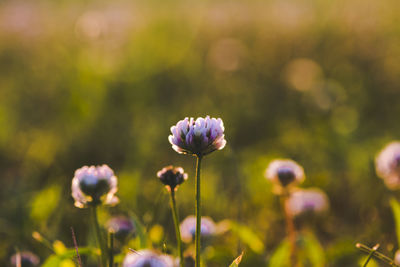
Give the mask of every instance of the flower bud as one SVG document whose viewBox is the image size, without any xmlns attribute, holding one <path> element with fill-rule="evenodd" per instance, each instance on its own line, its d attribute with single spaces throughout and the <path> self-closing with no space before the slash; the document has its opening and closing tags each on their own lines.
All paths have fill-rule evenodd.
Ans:
<svg viewBox="0 0 400 267">
<path fill-rule="evenodd" d="M 166 187 L 169 191 L 176 191 L 179 185 L 183 183 L 186 179 L 187 180 L 188 176 L 181 167 L 174 167 L 171 165 L 166 167 L 165 167 L 157 173 L 157 175 L 160 180 Z"/>
</svg>

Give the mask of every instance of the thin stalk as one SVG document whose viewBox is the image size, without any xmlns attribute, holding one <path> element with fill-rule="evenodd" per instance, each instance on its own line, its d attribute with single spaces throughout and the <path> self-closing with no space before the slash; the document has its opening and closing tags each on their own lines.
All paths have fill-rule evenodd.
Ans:
<svg viewBox="0 0 400 267">
<path fill-rule="evenodd" d="M 360 250 L 369 254 L 373 251 L 372 256 L 386 263 L 391 266 L 399 267 L 399 265 L 395 264 L 393 260 L 385 255 L 381 253 L 373 249 L 375 248 L 370 248 L 367 246 L 360 243 L 357 243 L 356 246 Z"/>
<path fill-rule="evenodd" d="M 177 244 L 177 248 L 180 261 L 180 266 L 183 267 L 184 265 L 184 260 L 183 256 L 182 247 L 181 237 L 179 225 L 179 217 L 176 205 L 175 194 L 175 190 L 173 189 L 171 190 L 170 191 L 170 201 L 173 217 L 175 229 Z"/>
<path fill-rule="evenodd" d="M 200 172 L 202 156 L 198 154 L 196 164 L 196 179 L 195 183 L 196 191 L 196 204 L 195 202 L 196 208 L 195 212 L 196 218 L 196 224 L 195 243 L 196 256 L 195 263 L 195 267 L 200 267 L 200 250 L 201 230 L 201 207 L 200 186 Z"/>
<path fill-rule="evenodd" d="M 100 248 L 101 254 L 101 267 L 106 267 L 107 265 L 107 253 L 106 255 L 107 250 L 102 233 L 100 227 L 98 220 L 97 211 L 97 207 L 95 206 L 91 208 L 92 212 L 93 223 L 95 228 L 97 240 L 97 242 Z"/>
<path fill-rule="evenodd" d="M 371 250 L 364 264 L 363 263 L 363 267 L 367 267 L 368 264 L 373 255 L 379 247 L 379 244 L 378 244 L 374 246 Z"/>
<path fill-rule="evenodd" d="M 109 247 L 108 245 L 109 253 L 109 267 L 113 267 L 114 265 L 114 234 L 111 230 L 109 233 Z"/>
<path fill-rule="evenodd" d="M 286 203 L 288 200 L 289 196 L 289 192 L 284 192 L 282 196 L 282 207 L 284 211 L 287 233 L 290 246 L 290 266 L 297 266 L 297 255 L 296 236 L 296 232 L 295 228 L 292 214 L 289 211 L 287 207 Z"/>
</svg>

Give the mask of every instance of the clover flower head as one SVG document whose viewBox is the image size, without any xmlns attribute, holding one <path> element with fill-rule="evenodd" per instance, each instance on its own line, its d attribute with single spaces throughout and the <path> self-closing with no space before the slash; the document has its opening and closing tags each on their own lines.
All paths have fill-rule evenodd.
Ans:
<svg viewBox="0 0 400 267">
<path fill-rule="evenodd" d="M 195 239 L 196 225 L 196 218 L 193 216 L 188 216 L 181 222 L 180 227 L 181 237 L 184 242 L 189 243 L 193 240 Z M 202 216 L 201 219 L 201 225 L 200 229 L 201 233 L 201 238 L 207 238 L 212 236 L 216 234 L 216 226 L 214 222 L 210 217 Z"/>
<path fill-rule="evenodd" d="M 322 190 L 315 188 L 309 189 L 302 189 L 294 191 L 290 196 L 286 203 L 286 207 L 289 213 L 293 216 L 297 216 L 308 212 L 315 213 L 319 213 L 327 210 L 329 206 L 329 201 L 327 196 Z"/>
<path fill-rule="evenodd" d="M 294 161 L 289 159 L 278 159 L 271 162 L 265 172 L 265 177 L 272 182 L 279 188 L 285 188 L 291 185 L 295 185 L 301 183 L 305 178 L 304 171 L 302 167 Z"/>
<path fill-rule="evenodd" d="M 188 176 L 181 167 L 173 167 L 172 165 L 165 167 L 156 173 L 159 179 L 166 187 L 169 191 L 176 191 L 179 185 L 183 183 L 186 179 L 187 180 Z"/>
<path fill-rule="evenodd" d="M 376 157 L 375 162 L 377 175 L 384 180 L 385 185 L 392 190 L 400 189 L 400 142 L 395 141 L 388 144 L 380 151 Z"/>
<path fill-rule="evenodd" d="M 174 261 L 170 256 L 166 255 L 160 255 L 152 251 L 148 250 L 139 250 L 138 252 L 132 253 L 127 254 L 125 258 L 124 259 L 122 267 L 173 267 L 175 266 Z"/>
<path fill-rule="evenodd" d="M 128 218 L 124 216 L 115 216 L 108 220 L 106 224 L 109 231 L 114 233 L 115 238 L 121 241 L 124 241 L 127 237 L 131 235 L 135 232 L 135 228 L 132 221 Z"/>
<path fill-rule="evenodd" d="M 117 178 L 111 168 L 104 164 L 105 165 L 99 166 L 85 166 L 75 171 L 75 175 L 72 181 L 72 197 L 74 198 L 76 207 L 83 208 L 89 206 L 95 206 L 100 204 L 113 205 L 117 204 L 119 201 L 115 194 L 117 191 Z"/>
<path fill-rule="evenodd" d="M 218 119 L 207 116 L 204 118 L 200 117 L 195 120 L 187 117 L 184 119 L 179 121 L 176 125 L 171 127 L 171 133 L 173 134 L 168 137 L 169 141 L 172 145 L 172 148 L 177 152 L 183 154 L 193 154 L 199 156 L 206 155 L 216 150 L 220 150 L 224 148 L 226 144 L 226 141 L 224 137 L 224 127 L 223 122 L 219 117 Z"/>
<path fill-rule="evenodd" d="M 20 263 L 18 266 L 25 267 L 33 267 L 38 266 L 40 262 L 39 257 L 32 253 L 28 251 L 24 251 L 19 253 L 14 254 L 11 258 L 11 262 L 12 266 L 17 266 L 17 263 L 19 264 Z"/>
</svg>

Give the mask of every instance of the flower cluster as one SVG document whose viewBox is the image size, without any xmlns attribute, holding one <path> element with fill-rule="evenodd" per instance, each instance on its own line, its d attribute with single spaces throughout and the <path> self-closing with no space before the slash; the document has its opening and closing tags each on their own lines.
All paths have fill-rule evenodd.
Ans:
<svg viewBox="0 0 400 267">
<path fill-rule="evenodd" d="M 117 178 L 111 168 L 106 165 L 100 166 L 85 166 L 75 171 L 75 175 L 72 181 L 72 195 L 75 201 L 75 206 L 81 208 L 89 206 L 96 206 L 100 204 L 114 205 L 118 203 L 118 198 L 114 195 L 117 191 Z"/>
<path fill-rule="evenodd" d="M 226 141 L 224 137 L 224 126 L 222 120 L 206 116 L 206 118 L 202 118 L 200 117 L 195 120 L 187 117 L 183 120 L 179 121 L 176 125 L 171 127 L 171 133 L 173 134 L 168 137 L 169 141 L 172 145 L 172 147 L 176 152 L 184 154 L 194 154 L 198 156 L 206 155 L 214 151 L 223 149 L 226 144 Z"/>
<path fill-rule="evenodd" d="M 160 255 L 152 251 L 148 250 L 141 250 L 134 253 L 130 253 L 125 257 L 123 262 L 122 267 L 172 267 L 176 266 L 173 259 L 170 256 L 166 255 Z"/>
<path fill-rule="evenodd" d="M 280 193 L 289 186 L 293 186 L 301 183 L 305 178 L 304 172 L 303 168 L 294 161 L 289 159 L 278 159 L 271 162 L 265 172 L 265 177 L 269 180 L 274 183 L 276 193 Z"/>
<path fill-rule="evenodd" d="M 315 188 L 309 189 L 302 189 L 294 191 L 290 196 L 286 203 L 286 207 L 288 211 L 293 216 L 297 216 L 308 212 L 317 213 L 322 212 L 328 209 L 329 205 L 329 201 L 327 196 L 324 192 L 319 189 Z"/>
<path fill-rule="evenodd" d="M 183 241 L 189 243 L 195 238 L 196 224 L 196 218 L 193 216 L 188 216 L 181 222 L 180 226 L 181 236 Z M 202 216 L 201 221 L 201 228 L 200 228 L 202 238 L 206 238 L 215 235 L 216 231 L 216 226 L 213 220 L 209 217 Z"/>
<path fill-rule="evenodd" d="M 157 172 L 157 175 L 160 180 L 166 187 L 169 191 L 176 191 L 179 185 L 183 183 L 186 179 L 187 180 L 188 176 L 181 167 L 174 167 L 172 165 L 165 167 L 161 170 Z"/>
<path fill-rule="evenodd" d="M 378 154 L 375 160 L 376 168 L 377 175 L 384 180 L 384 182 L 389 189 L 393 190 L 400 189 L 400 142 L 396 141 L 390 143 L 383 148 Z"/>
</svg>

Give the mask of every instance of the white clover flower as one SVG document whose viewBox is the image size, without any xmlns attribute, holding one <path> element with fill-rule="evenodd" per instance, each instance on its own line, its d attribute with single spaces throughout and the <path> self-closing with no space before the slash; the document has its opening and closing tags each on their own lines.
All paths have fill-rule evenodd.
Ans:
<svg viewBox="0 0 400 267">
<path fill-rule="evenodd" d="M 76 207 L 83 208 L 89 206 L 95 206 L 100 204 L 113 205 L 117 204 L 120 200 L 114 195 L 117 191 L 117 178 L 111 168 L 104 164 L 105 165 L 99 166 L 85 166 L 75 171 L 75 175 L 72 181 L 72 197 L 74 198 Z"/>
<path fill-rule="evenodd" d="M 184 172 L 183 168 L 179 167 L 174 167 L 172 165 L 165 167 L 161 170 L 157 172 L 157 175 L 160 180 L 166 187 L 169 191 L 176 191 L 179 185 L 183 183 L 188 177 L 187 173 L 184 173 Z"/>
<path fill-rule="evenodd" d="M 309 189 L 301 189 L 293 192 L 290 196 L 286 203 L 286 207 L 289 213 L 293 216 L 297 216 L 307 212 L 319 213 L 327 210 L 329 206 L 329 201 L 327 196 L 322 190 L 315 188 Z"/>
<path fill-rule="evenodd" d="M 177 152 L 183 154 L 194 154 L 198 156 L 206 155 L 214 151 L 223 149 L 226 144 L 226 141 L 224 137 L 224 127 L 223 122 L 219 117 L 218 119 L 207 116 L 204 118 L 199 117 L 195 120 L 187 117 L 183 120 L 179 121 L 176 125 L 171 127 L 172 135 L 169 136 L 169 141 L 172 145 L 172 148 Z"/>
<path fill-rule="evenodd" d="M 278 190 L 289 186 L 289 185 L 293 185 L 300 184 L 305 178 L 304 172 L 303 168 L 294 161 L 289 159 L 278 159 L 271 162 L 265 172 L 265 177 L 276 185 Z"/>
<path fill-rule="evenodd" d="M 124 259 L 122 267 L 172 267 L 177 266 L 174 264 L 174 260 L 170 256 L 166 255 L 159 255 L 149 250 L 139 250 L 138 252 L 132 253 L 127 254 L 125 258 Z"/>
<path fill-rule="evenodd" d="M 384 180 L 385 185 L 392 190 L 400 189 L 400 142 L 396 141 L 388 144 L 380 151 L 376 157 L 375 162 L 377 175 Z"/>
<path fill-rule="evenodd" d="M 189 243 L 193 240 L 195 239 L 196 225 L 196 218 L 193 216 L 188 216 L 181 222 L 180 227 L 181 237 L 184 242 Z M 201 233 L 201 237 L 204 238 L 210 237 L 216 234 L 216 226 L 213 220 L 209 217 L 202 216 L 201 219 L 201 227 L 200 229 Z"/>
</svg>

